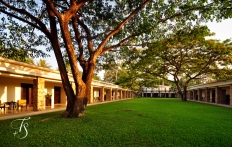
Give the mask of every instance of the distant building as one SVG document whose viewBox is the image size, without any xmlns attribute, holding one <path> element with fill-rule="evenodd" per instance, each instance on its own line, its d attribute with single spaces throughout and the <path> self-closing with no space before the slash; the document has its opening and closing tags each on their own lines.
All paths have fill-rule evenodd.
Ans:
<svg viewBox="0 0 232 147">
<path fill-rule="evenodd" d="M 140 89 L 139 94 L 140 97 L 164 97 L 162 98 L 176 97 L 176 92 L 177 94 L 176 90 L 175 90 L 169 86 L 162 84 L 164 85 L 158 85 L 155 87 L 144 87 Z"/>
</svg>

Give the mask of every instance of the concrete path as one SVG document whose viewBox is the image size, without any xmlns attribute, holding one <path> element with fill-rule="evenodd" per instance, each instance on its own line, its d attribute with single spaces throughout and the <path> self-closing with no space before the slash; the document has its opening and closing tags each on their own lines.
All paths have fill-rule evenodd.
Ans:
<svg viewBox="0 0 232 147">
<path fill-rule="evenodd" d="M 208 102 L 201 101 L 193 100 L 187 100 L 189 101 L 201 103 L 212 105 L 219 106 L 223 107 L 232 108 L 232 106 L 224 104 L 219 104 Z"/>
</svg>

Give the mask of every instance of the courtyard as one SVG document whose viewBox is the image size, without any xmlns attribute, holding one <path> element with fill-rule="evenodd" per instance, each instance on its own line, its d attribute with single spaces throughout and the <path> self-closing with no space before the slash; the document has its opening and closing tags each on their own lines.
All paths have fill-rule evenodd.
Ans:
<svg viewBox="0 0 232 147">
<path fill-rule="evenodd" d="M 14 119 L 1 121 L 0 126 L 1 145 L 8 146 L 94 146 L 176 146 L 232 146 L 231 138 L 232 134 L 232 109 L 223 107 L 190 101 L 183 102 L 179 99 L 173 98 L 155 98 L 134 98 L 136 99 L 131 99 L 96 105 L 88 106 L 85 116 L 73 119 L 60 118 L 61 111 L 38 115 L 30 116 L 30 119 L 24 120 L 24 124 L 25 124 L 20 133 L 16 126 L 21 124 L 21 121 L 18 122 Z M 13 120 L 15 127 L 11 127 Z M 28 132 L 27 136 L 24 135 Z M 14 134 L 16 132 L 19 134 Z"/>
</svg>

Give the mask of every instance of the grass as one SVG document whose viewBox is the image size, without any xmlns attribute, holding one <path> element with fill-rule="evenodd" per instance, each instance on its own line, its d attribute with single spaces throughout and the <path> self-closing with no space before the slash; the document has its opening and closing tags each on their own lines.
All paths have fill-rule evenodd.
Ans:
<svg viewBox="0 0 232 147">
<path fill-rule="evenodd" d="M 89 106 L 84 117 L 72 119 L 65 119 L 60 117 L 61 112 L 50 113 L 41 115 L 31 116 L 30 120 L 25 121 L 29 126 L 27 127 L 28 135 L 24 139 L 20 139 L 13 135 L 15 131 L 10 125 L 13 120 L 0 121 L 0 146 L 31 146 L 35 147 L 52 146 L 71 146 L 86 147 L 84 146 L 114 147 L 129 146 L 134 147 L 147 146 L 151 147 L 164 146 L 181 146 L 185 147 L 192 146 L 217 146 L 224 147 L 232 146 L 232 109 L 193 102 L 183 102 L 178 99 L 164 99 L 139 98 L 135 99 L 132 99 L 99 105 Z M 22 127 L 21 138 L 26 133 Z M 22 122 L 14 122 L 18 124 Z"/>
</svg>

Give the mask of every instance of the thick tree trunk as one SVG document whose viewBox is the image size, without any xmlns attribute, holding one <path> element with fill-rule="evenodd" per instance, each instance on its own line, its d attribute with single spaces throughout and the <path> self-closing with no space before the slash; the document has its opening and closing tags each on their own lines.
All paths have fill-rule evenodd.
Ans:
<svg viewBox="0 0 232 147">
<path fill-rule="evenodd" d="M 178 92 L 180 95 L 182 102 L 183 100 L 183 92 L 180 90 L 178 90 Z"/>
<path fill-rule="evenodd" d="M 69 118 L 73 118 L 84 115 L 86 109 L 87 103 L 87 97 L 85 97 L 86 90 L 86 86 L 84 85 L 80 86 L 78 86 L 78 92 L 76 93 L 76 97 L 74 94 L 72 98 L 67 98 L 67 104 L 65 112 L 63 112 L 62 117 Z"/>
<path fill-rule="evenodd" d="M 89 103 L 90 101 L 91 85 L 93 75 L 95 67 L 95 62 L 93 58 L 91 58 L 90 61 L 85 63 L 86 64 L 81 64 L 82 68 L 83 68 L 83 72 L 82 79 L 86 85 L 86 91 L 85 95 Z"/>
<path fill-rule="evenodd" d="M 88 65 L 87 71 L 84 70 L 83 73 L 84 74 L 82 78 L 83 81 L 79 81 L 79 83 L 74 85 L 78 86 L 76 88 L 76 95 L 73 96 L 73 98 L 68 98 L 68 102 L 67 105 L 66 110 L 62 115 L 63 117 L 68 118 L 74 118 L 79 116 L 83 116 L 85 112 L 88 101 L 90 101 L 90 97 L 91 87 L 92 77 L 94 70 L 95 64 L 85 64 Z M 83 84 L 80 84 L 81 83 Z"/>
<path fill-rule="evenodd" d="M 180 94 L 182 102 L 183 101 L 187 101 L 187 87 L 188 83 L 185 83 L 183 90 L 182 92 L 182 88 L 181 88 L 179 80 L 177 76 L 173 78 L 175 79 L 175 82 L 174 83 L 176 84 L 179 95 Z"/>
<path fill-rule="evenodd" d="M 182 102 L 183 101 L 187 101 L 187 88 L 188 87 L 184 86 L 183 91 L 180 89 L 178 89 L 178 93 L 180 94 Z"/>
<path fill-rule="evenodd" d="M 175 81 L 174 83 L 175 83 L 179 94 L 180 94 L 182 102 L 184 98 L 183 96 L 183 93 L 181 89 L 181 87 L 179 83 L 178 77 L 174 77 Z"/>
<path fill-rule="evenodd" d="M 83 103 L 84 103 L 84 95 L 82 99 L 81 100 L 81 95 L 83 95 L 83 90 L 79 90 L 82 92 L 79 92 L 78 96 L 75 96 L 74 91 L 70 83 L 69 78 L 67 73 L 62 55 L 59 44 L 57 33 L 57 31 L 55 17 L 51 15 L 49 15 L 50 19 L 51 31 L 51 36 L 48 36 L 51 42 L 57 61 L 59 68 L 62 81 L 62 83 L 65 93 L 67 97 L 67 105 L 66 110 L 62 115 L 62 116 L 67 118 L 70 117 L 76 117 L 80 115 L 83 112 L 84 106 L 80 104 Z M 50 12 L 49 14 L 51 14 Z"/>
<path fill-rule="evenodd" d="M 183 94 L 182 101 L 187 101 L 187 86 L 184 86 L 183 90 Z"/>
<path fill-rule="evenodd" d="M 72 40 L 70 34 L 69 35 L 68 24 L 69 23 L 66 18 L 65 20 L 64 18 L 60 20 L 63 23 L 60 23 L 60 26 L 66 49 L 68 55 L 69 61 L 71 68 L 72 74 L 74 81 L 75 85 L 75 89 L 76 93 L 75 94 L 72 88 L 74 87 L 68 89 L 64 89 L 67 97 L 67 104 L 65 112 L 61 115 L 66 118 L 71 118 L 80 116 L 84 115 L 87 103 L 86 86 L 85 80 L 84 82 L 81 78 L 81 76 L 78 67 L 75 50 L 74 46 L 72 44 Z M 67 75 L 67 71 L 66 73 L 61 73 L 61 75 L 63 74 Z M 62 78 L 62 83 L 64 83 L 64 81 Z M 67 84 L 70 85 L 70 82 Z M 71 94 L 71 95 L 69 94 L 70 92 Z"/>
</svg>

